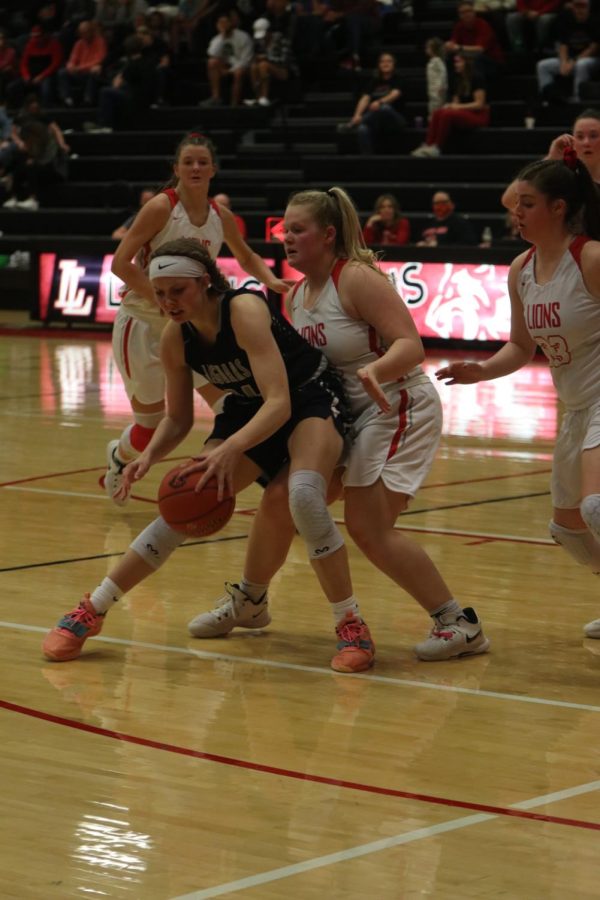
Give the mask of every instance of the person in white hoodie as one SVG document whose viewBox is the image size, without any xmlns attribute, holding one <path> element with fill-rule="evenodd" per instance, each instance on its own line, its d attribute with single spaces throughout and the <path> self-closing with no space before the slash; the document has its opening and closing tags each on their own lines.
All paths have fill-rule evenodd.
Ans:
<svg viewBox="0 0 600 900">
<path fill-rule="evenodd" d="M 216 23 L 217 33 L 209 43 L 207 54 L 208 55 L 207 70 L 211 93 L 210 97 L 200 103 L 201 106 L 215 106 L 221 104 L 221 84 L 224 78 L 231 79 L 231 105 L 236 107 L 240 104 L 245 80 L 253 57 L 253 40 L 247 32 L 235 27 L 236 20 L 231 12 L 220 14 Z"/>
</svg>

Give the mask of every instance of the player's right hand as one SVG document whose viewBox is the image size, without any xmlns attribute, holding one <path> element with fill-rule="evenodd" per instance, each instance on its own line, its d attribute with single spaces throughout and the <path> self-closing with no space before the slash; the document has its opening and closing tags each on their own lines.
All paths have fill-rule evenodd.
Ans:
<svg viewBox="0 0 600 900">
<path fill-rule="evenodd" d="M 483 379 L 484 375 L 484 371 L 481 363 L 466 361 L 456 362 L 437 370 L 435 374 L 437 379 L 451 385 L 454 384 L 470 384 L 477 383 Z"/>
</svg>

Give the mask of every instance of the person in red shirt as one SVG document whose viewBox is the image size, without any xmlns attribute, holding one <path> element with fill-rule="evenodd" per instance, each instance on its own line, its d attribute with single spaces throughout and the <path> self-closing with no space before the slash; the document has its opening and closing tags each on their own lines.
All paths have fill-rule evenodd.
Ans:
<svg viewBox="0 0 600 900">
<path fill-rule="evenodd" d="M 550 49 L 552 45 L 552 26 L 558 12 L 562 5 L 562 0 L 517 0 L 516 11 L 508 13 L 506 19 L 506 29 L 511 48 L 516 53 L 524 53 L 532 50 L 537 53 Z"/>
<path fill-rule="evenodd" d="M 30 36 L 24 47 L 19 66 L 19 77 L 7 87 L 7 99 L 11 108 L 17 108 L 23 105 L 25 96 L 33 91 L 39 94 L 43 103 L 47 104 L 51 102 L 54 89 L 54 76 L 63 61 L 63 49 L 59 40 L 38 24 L 31 28 Z"/>
<path fill-rule="evenodd" d="M 0 104 L 4 104 L 6 89 L 7 85 L 15 79 L 17 72 L 17 65 L 16 52 L 14 48 L 8 44 L 5 31 L 0 30 Z"/>
<path fill-rule="evenodd" d="M 458 21 L 454 26 L 450 39 L 445 44 L 446 51 L 450 53 L 461 53 L 476 60 L 483 74 L 488 77 L 495 76 L 504 62 L 504 53 L 497 36 L 492 27 L 484 18 L 476 14 L 474 4 L 471 0 L 463 0 L 457 6 Z"/>
<path fill-rule="evenodd" d="M 98 89 L 104 61 L 107 55 L 107 44 L 99 29 L 98 23 L 94 21 L 82 21 L 78 27 L 78 38 L 72 49 L 65 67 L 59 69 L 57 76 L 59 98 L 67 106 L 74 106 L 73 89 L 80 91 L 83 96 L 83 104 L 89 106 L 95 106 L 97 102 Z"/>
<path fill-rule="evenodd" d="M 408 219 L 402 216 L 399 202 L 393 194 L 386 193 L 381 195 L 376 199 L 373 213 L 363 227 L 363 236 L 367 246 L 376 245 L 404 245 L 410 242 L 410 224 Z"/>
</svg>

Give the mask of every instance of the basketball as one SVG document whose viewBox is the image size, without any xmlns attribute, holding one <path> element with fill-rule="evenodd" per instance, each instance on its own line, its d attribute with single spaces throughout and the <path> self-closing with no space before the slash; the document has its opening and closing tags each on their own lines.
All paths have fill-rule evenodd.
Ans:
<svg viewBox="0 0 600 900">
<path fill-rule="evenodd" d="M 165 474 L 159 487 L 158 500 L 160 514 L 171 528 L 188 536 L 202 537 L 214 534 L 226 525 L 233 513 L 235 506 L 235 497 L 229 496 L 219 501 L 217 497 L 217 481 L 213 476 L 199 492 L 195 492 L 195 486 L 204 473 L 200 471 L 182 475 L 180 467 L 176 467 Z"/>
</svg>

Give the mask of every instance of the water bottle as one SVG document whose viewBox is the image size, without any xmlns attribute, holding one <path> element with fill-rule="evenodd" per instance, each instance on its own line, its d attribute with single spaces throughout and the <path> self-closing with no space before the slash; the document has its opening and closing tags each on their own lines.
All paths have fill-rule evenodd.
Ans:
<svg viewBox="0 0 600 900">
<path fill-rule="evenodd" d="M 491 247 L 493 237 L 492 230 L 490 226 L 485 226 L 482 232 L 481 237 L 481 247 Z"/>
</svg>

